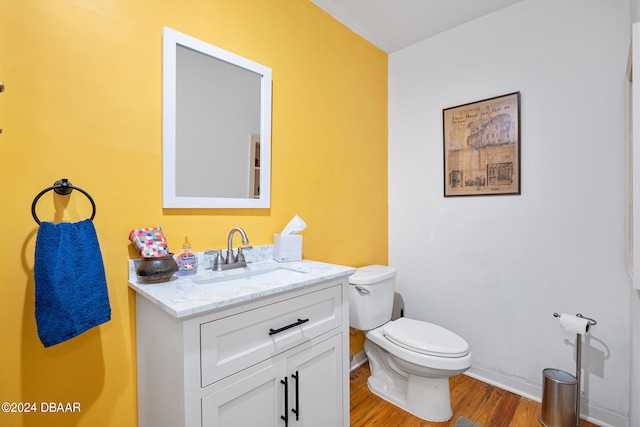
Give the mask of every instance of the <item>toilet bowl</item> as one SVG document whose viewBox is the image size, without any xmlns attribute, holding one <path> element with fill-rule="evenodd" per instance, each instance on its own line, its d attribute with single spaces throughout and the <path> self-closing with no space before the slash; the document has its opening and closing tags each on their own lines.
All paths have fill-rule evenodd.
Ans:
<svg viewBox="0 0 640 427">
<path fill-rule="evenodd" d="M 353 328 L 366 331 L 364 349 L 370 365 L 371 375 L 368 380 L 368 386 L 373 393 L 422 419 L 436 422 L 447 421 L 452 415 L 450 396 L 449 377 L 463 373 L 471 366 L 472 360 L 468 345 L 465 340 L 449 330 L 434 324 L 404 317 L 390 321 L 395 287 L 395 269 L 386 266 L 374 265 L 360 268 L 350 278 L 350 324 Z"/>
</svg>

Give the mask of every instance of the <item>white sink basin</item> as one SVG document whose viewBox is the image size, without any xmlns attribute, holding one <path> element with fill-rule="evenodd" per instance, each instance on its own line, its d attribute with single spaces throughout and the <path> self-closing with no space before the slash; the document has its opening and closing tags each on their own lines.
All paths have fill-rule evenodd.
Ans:
<svg viewBox="0 0 640 427">
<path fill-rule="evenodd" d="M 207 284 L 219 282 L 232 282 L 239 285 L 248 285 L 257 283 L 276 282 L 286 282 L 299 280 L 302 276 L 307 274 L 307 272 L 290 268 L 278 266 L 264 269 L 252 270 L 249 268 L 241 268 L 234 270 L 229 270 L 222 272 L 210 272 L 203 275 L 194 277 L 193 282 L 197 284 Z"/>
</svg>

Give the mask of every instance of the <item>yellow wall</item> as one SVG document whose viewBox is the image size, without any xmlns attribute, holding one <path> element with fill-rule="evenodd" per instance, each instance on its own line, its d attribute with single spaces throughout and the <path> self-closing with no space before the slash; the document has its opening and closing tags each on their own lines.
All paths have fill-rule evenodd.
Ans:
<svg viewBox="0 0 640 427">
<path fill-rule="evenodd" d="M 186 233 L 196 250 L 224 247 L 228 230 L 237 225 L 244 227 L 253 245 L 267 244 L 295 213 L 309 224 L 304 233 L 304 258 L 355 266 L 387 262 L 387 56 L 331 18 L 308 0 L 90 0 L 24 0 L 4 2 L 0 18 L 0 79 L 7 88 L 0 96 L 1 221 L 0 343 L 0 402 L 80 402 L 80 414 L 32 414 L 0 413 L 1 426 L 131 426 L 136 425 L 135 298 L 127 286 L 127 261 L 134 254 L 126 237 L 133 227 L 162 225 L 171 249 L 178 249 Z M 272 208 L 257 210 L 164 210 L 161 204 L 161 35 L 164 24 L 273 68 Z M 95 221 L 105 265 L 113 320 L 63 344 L 44 349 L 37 336 L 34 314 L 33 258 L 37 228 L 29 209 L 36 194 L 63 176 L 90 193 L 98 206 Z M 90 215 L 88 200 L 78 192 L 63 198 L 48 192 L 37 205 L 41 220 L 79 221 Z"/>
</svg>

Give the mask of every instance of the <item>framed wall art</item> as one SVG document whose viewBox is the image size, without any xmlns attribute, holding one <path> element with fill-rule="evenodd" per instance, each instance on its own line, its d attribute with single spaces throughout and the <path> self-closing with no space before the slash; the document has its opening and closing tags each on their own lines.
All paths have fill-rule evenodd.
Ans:
<svg viewBox="0 0 640 427">
<path fill-rule="evenodd" d="M 443 110 L 444 181 L 444 196 L 507 195 L 520 194 L 520 92 L 508 94 L 449 108 Z"/>
</svg>

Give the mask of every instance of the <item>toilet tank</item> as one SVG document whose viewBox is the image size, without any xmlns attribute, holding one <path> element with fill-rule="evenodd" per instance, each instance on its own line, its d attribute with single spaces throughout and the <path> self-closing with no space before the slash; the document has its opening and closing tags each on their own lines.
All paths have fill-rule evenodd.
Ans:
<svg viewBox="0 0 640 427">
<path fill-rule="evenodd" d="M 395 268 L 381 265 L 372 265 L 358 268 L 354 274 L 349 277 L 349 284 L 350 326 L 356 329 L 366 331 L 374 329 L 390 320 L 392 315 L 395 287 L 395 278 L 396 272 Z"/>
</svg>

